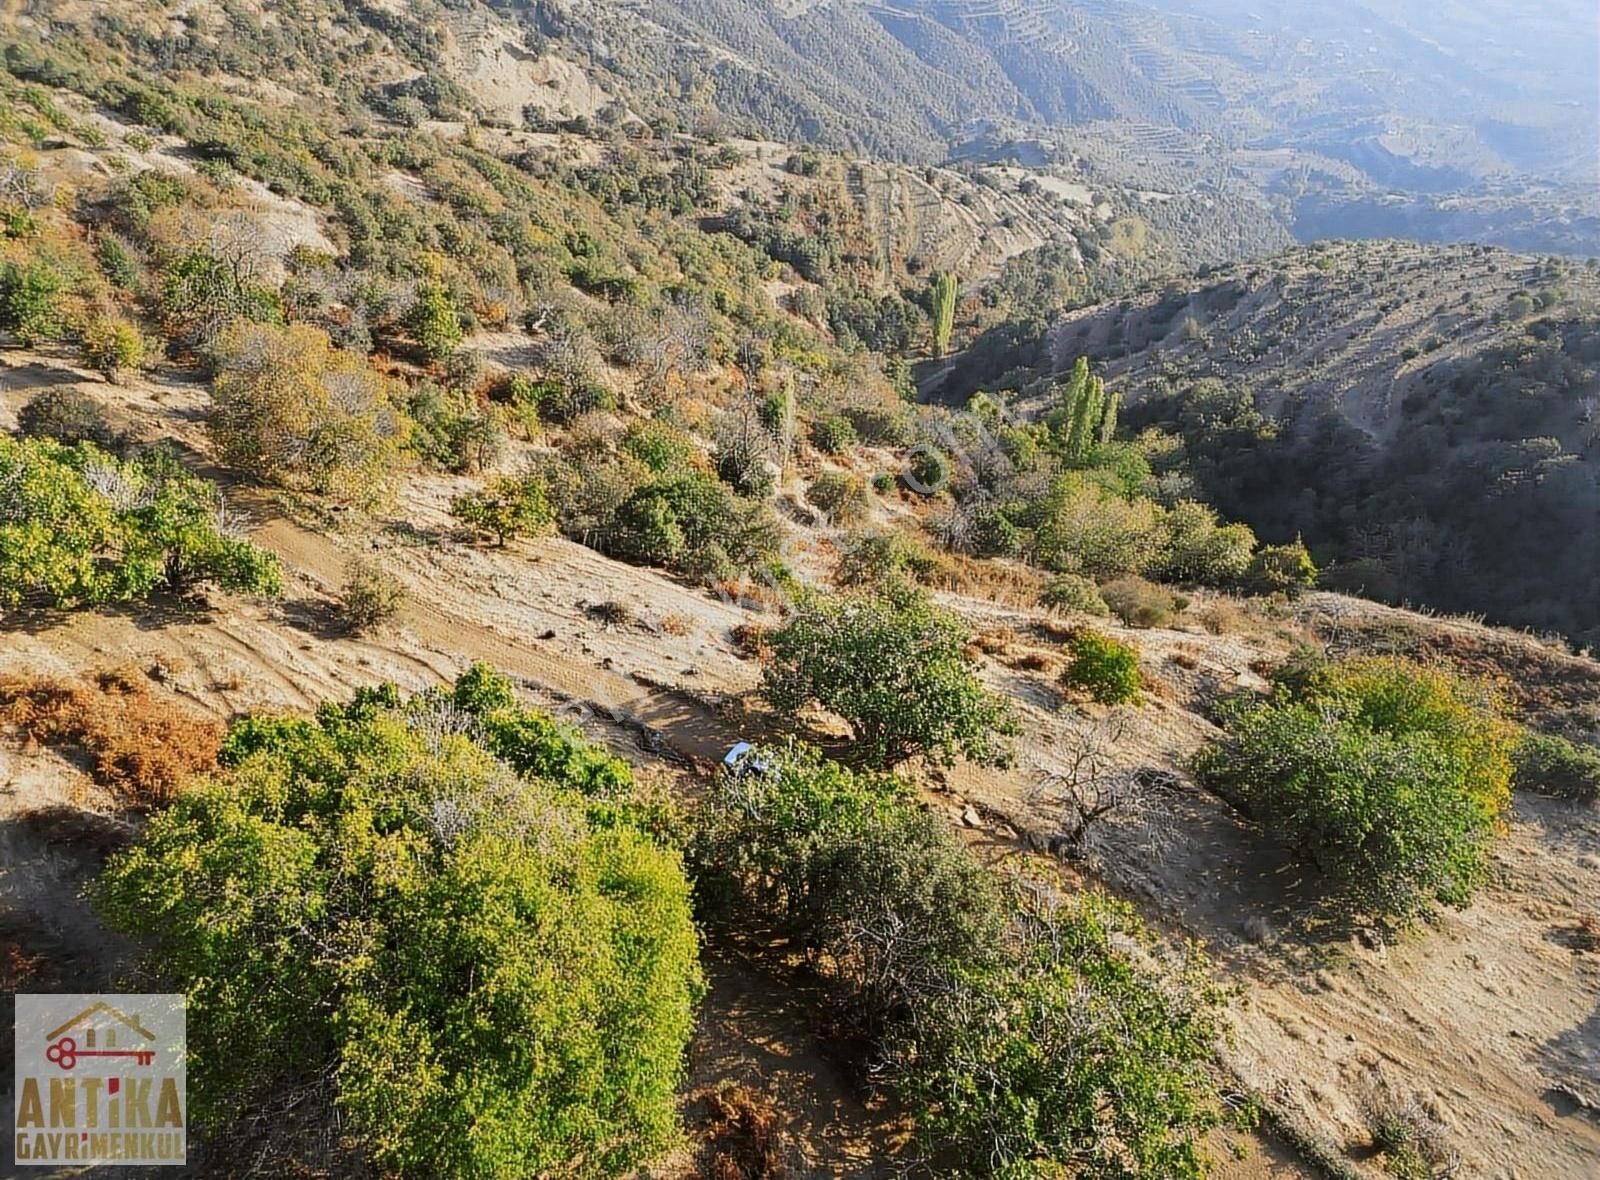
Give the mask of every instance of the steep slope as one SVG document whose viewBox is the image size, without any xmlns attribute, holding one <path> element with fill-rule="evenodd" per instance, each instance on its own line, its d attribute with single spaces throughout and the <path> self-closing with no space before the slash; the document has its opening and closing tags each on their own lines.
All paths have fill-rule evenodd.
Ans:
<svg viewBox="0 0 1600 1180">
<path fill-rule="evenodd" d="M 1474 247 L 1434 248 L 1398 243 L 1342 244 L 1298 251 L 1132 300 L 1088 308 L 1066 315 L 1051 332 L 1052 365 L 1058 372 L 1080 355 L 1090 355 L 1125 394 L 1132 427 L 1158 426 L 1181 437 L 1197 481 L 1222 509 L 1277 540 L 1300 534 L 1337 567 L 1330 574 L 1340 585 L 1456 611 L 1480 611 L 1501 622 L 1561 631 L 1590 644 L 1600 637 L 1600 605 L 1589 590 L 1600 576 L 1600 552 L 1592 543 L 1600 502 L 1595 423 L 1600 396 L 1600 275 L 1594 269 Z"/>
</svg>

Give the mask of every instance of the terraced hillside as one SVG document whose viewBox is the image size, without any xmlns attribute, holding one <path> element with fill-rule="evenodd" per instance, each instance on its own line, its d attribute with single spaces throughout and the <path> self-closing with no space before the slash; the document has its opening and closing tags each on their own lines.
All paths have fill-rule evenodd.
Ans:
<svg viewBox="0 0 1600 1180">
<path fill-rule="evenodd" d="M 1383 11 L 1300 2 L 1259 17 L 1246 7 L 1094 0 L 908 0 L 898 3 L 771 4 L 732 0 L 604 5 L 587 0 L 553 0 L 539 9 L 538 29 L 649 116 L 785 139 L 802 138 L 876 155 L 933 162 L 953 153 L 1029 151 L 1018 142 L 1043 139 L 1057 157 L 1089 160 L 1102 182 L 1181 193 L 1233 172 L 1251 176 L 1304 241 L 1334 233 L 1371 237 L 1403 232 L 1437 240 L 1484 238 L 1514 247 L 1584 254 L 1600 251 L 1594 188 L 1596 150 L 1593 42 L 1582 7 L 1562 4 L 1525 23 L 1512 8 L 1451 18 L 1418 5 Z M 1543 42 L 1562 46 L 1549 71 L 1534 70 Z"/>
</svg>

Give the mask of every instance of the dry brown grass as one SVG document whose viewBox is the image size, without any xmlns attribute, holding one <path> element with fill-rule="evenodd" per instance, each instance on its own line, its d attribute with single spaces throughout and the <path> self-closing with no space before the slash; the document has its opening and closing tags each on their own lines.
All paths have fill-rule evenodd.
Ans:
<svg viewBox="0 0 1600 1180">
<path fill-rule="evenodd" d="M 732 643 L 741 654 L 748 657 L 761 657 L 766 649 L 766 640 L 772 628 L 753 623 L 740 623 L 730 629 L 729 636 Z"/>
<path fill-rule="evenodd" d="M 1007 626 L 986 630 L 975 634 L 970 641 L 969 647 L 979 653 L 987 655 L 1003 655 L 1017 642 L 1018 637 L 1015 631 Z"/>
<path fill-rule="evenodd" d="M 1018 652 L 1010 653 L 1003 657 L 1003 664 L 1016 671 L 1048 672 L 1054 670 L 1055 662 L 1047 653 L 1036 650 L 1023 650 Z"/>
<path fill-rule="evenodd" d="M 658 621 L 658 625 L 661 632 L 667 635 L 679 637 L 689 634 L 693 628 L 693 620 L 686 614 L 679 612 L 670 612 L 661 616 Z"/>
<path fill-rule="evenodd" d="M 1252 619 L 1246 608 L 1233 598 L 1219 597 L 1206 602 L 1191 612 L 1191 616 L 1211 635 L 1222 635 L 1237 634 L 1251 629 Z"/>
<path fill-rule="evenodd" d="M 1000 605 L 1029 609 L 1035 606 L 1045 579 L 1041 572 L 1025 566 L 991 559 L 979 559 L 959 554 L 938 553 L 933 568 L 918 580 L 933 588 L 987 600 Z"/>
<path fill-rule="evenodd" d="M 24 739 L 54 748 L 80 751 L 90 756 L 94 780 L 112 791 L 124 806 L 144 810 L 168 802 L 188 780 L 213 768 L 225 727 L 153 692 L 148 678 L 136 669 L 119 668 L 101 672 L 92 683 L 45 677 L 7 676 L 0 679 L 0 723 L 17 730 Z"/>
<path fill-rule="evenodd" d="M 696 1173 L 700 1180 L 783 1180 L 791 1174 L 785 1162 L 779 1116 L 771 1099 L 741 1084 L 725 1085 L 708 1096 L 709 1120 Z"/>
</svg>

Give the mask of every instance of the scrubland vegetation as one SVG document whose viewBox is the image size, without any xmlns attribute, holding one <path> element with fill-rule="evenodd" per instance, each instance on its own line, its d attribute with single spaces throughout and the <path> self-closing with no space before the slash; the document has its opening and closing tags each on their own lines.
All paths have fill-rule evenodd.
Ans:
<svg viewBox="0 0 1600 1180">
<path fill-rule="evenodd" d="M 716 110 L 769 111 L 767 90 L 718 92 L 701 125 L 677 102 L 564 115 L 534 103 L 508 126 L 464 64 L 502 24 L 464 25 L 454 8 L 311 5 L 313 20 L 194 16 L 184 38 L 131 14 L 18 34 L 0 57 L 0 346 L 50 380 L 14 398 L 16 436 L 0 436 L 0 601 L 9 635 L 74 629 L 72 659 L 96 652 L 108 617 L 259 658 L 249 636 L 276 635 L 284 709 L 261 710 L 219 663 L 181 683 L 166 654 L 84 679 L 7 666 L 0 721 L 23 748 L 85 769 L 115 830 L 91 866 L 93 905 L 138 954 L 141 981 L 188 993 L 192 1127 L 216 1175 L 632 1176 L 681 1150 L 699 1017 L 729 961 L 753 972 L 900 1130 L 897 1165 L 927 1176 L 1200 1178 L 1277 1097 L 1230 1071 L 1240 939 L 1186 912 L 1215 869 L 1265 866 L 1293 899 L 1231 894 L 1262 975 L 1299 967 L 1352 925 L 1419 941 L 1493 882 L 1521 795 L 1566 822 L 1600 798 L 1600 760 L 1583 691 L 1552 706 L 1493 662 L 1348 635 L 1320 587 L 1478 608 L 1589 638 L 1584 602 L 1551 588 L 1582 571 L 1593 317 L 1578 266 L 1460 249 L 1438 257 L 1516 287 L 1433 312 L 1469 349 L 1413 332 L 1361 381 L 1396 381 L 1392 420 L 1328 399 L 1316 380 L 1357 296 L 1387 317 L 1422 264 L 1375 247 L 1330 246 L 1148 293 L 1152 274 L 1209 257 L 1230 234 L 1282 244 L 1226 186 L 1205 199 L 1111 188 L 1055 223 L 1052 244 L 963 270 L 884 233 L 860 162 L 805 147 L 774 166 L 718 128 Z M 972 164 L 898 176 L 974 213 L 949 256 L 977 257 L 1046 203 L 1041 177 Z M 731 1084 L 718 1087 L 693 1166 L 710 1176 L 785 1174 L 785 1110 Z M 1448 1166 L 1447 1128 L 1398 1089 L 1362 1107 L 1374 1149 L 1397 1175 Z M 1143 826 L 1195 826 L 1188 894 L 1131 875 L 1168 853 Z M 527 628 L 524 598 L 580 595 L 573 627 Z M 449 631 L 467 602 L 473 643 L 529 661 L 514 680 Z M 522 27 L 533 61 L 564 18 L 541 4 Z M 527 689 L 594 724 L 588 735 L 527 702 Z M 269 61 L 303 101 L 272 98 Z M 754 745 L 732 769 L 714 764 L 741 737 Z"/>
</svg>

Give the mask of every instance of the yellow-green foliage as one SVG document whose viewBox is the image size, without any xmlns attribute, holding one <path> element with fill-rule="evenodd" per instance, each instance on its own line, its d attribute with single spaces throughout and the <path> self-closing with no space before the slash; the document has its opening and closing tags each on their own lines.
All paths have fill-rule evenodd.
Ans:
<svg viewBox="0 0 1600 1180">
<path fill-rule="evenodd" d="M 1215 789 L 1247 809 L 1252 816 L 1324 874 L 1337 900 L 1378 915 L 1405 918 L 1437 900 L 1463 906 L 1488 873 L 1491 844 L 1503 827 L 1509 803 L 1516 732 L 1492 691 L 1446 672 L 1398 659 L 1364 658 L 1295 668 L 1281 678 L 1271 701 L 1235 706 L 1226 719 L 1227 737 L 1198 758 L 1197 772 Z"/>
<path fill-rule="evenodd" d="M 353 1142 L 377 1172 L 398 1177 L 559 1175 L 576 1179 L 620 1175 L 670 1145 L 676 1135 L 676 1096 L 701 981 L 687 883 L 678 857 L 646 831 L 627 768 L 544 716 L 517 705 L 505 680 L 476 667 L 455 684 L 403 701 L 392 685 L 363 691 L 349 706 L 325 705 L 315 719 L 252 717 L 236 723 L 222 747 L 224 775 L 184 793 L 108 866 L 96 895 L 110 923 L 149 941 L 164 976 L 188 994 L 189 1065 L 195 1124 L 225 1136 L 234 1119 L 279 1109 L 308 1085 L 329 1085 Z"/>
<path fill-rule="evenodd" d="M 46 438 L 17 440 L 0 436 L 0 486 L 8 490 L 0 502 L 0 608 L 39 604 L 66 607 L 142 599 L 161 587 L 177 593 L 204 582 L 249 592 L 275 594 L 282 588 L 278 559 L 221 526 L 220 498 L 214 486 L 193 476 L 160 451 L 123 463 L 85 442 L 70 447 Z"/>
<path fill-rule="evenodd" d="M 210 427 L 223 461 L 272 482 L 366 503 L 382 497 L 400 457 L 409 424 L 395 403 L 396 385 L 372 369 L 364 357 L 333 349 L 325 331 L 303 325 L 283 327 L 239 321 L 222 333 L 214 349 L 216 371 Z"/>
</svg>

